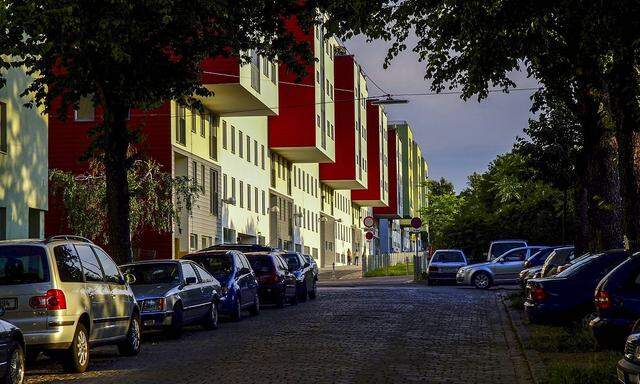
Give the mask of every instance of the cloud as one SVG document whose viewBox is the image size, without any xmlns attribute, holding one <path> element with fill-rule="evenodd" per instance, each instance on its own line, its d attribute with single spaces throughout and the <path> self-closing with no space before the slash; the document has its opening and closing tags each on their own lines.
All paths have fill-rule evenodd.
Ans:
<svg viewBox="0 0 640 384">
<path fill-rule="evenodd" d="M 532 91 L 506 93 L 494 93 L 480 103 L 475 99 L 464 101 L 457 95 L 442 95 L 407 97 L 411 103 L 403 105 L 391 105 L 386 107 L 390 120 L 406 120 L 412 125 L 416 137 L 430 166 L 430 177 L 435 178 L 445 177 L 453 182 L 458 192 L 466 186 L 467 176 L 475 172 L 482 172 L 497 155 L 511 149 L 516 136 L 521 135 L 531 116 L 530 109 Z M 424 79 L 425 67 L 413 52 L 405 52 L 395 59 L 387 70 L 383 69 L 383 64 L 389 43 L 381 41 L 366 42 L 365 38 L 355 38 L 346 42 L 345 45 L 365 71 L 384 91 L 393 94 L 430 92 L 430 83 Z M 527 79 L 523 73 L 514 73 L 512 77 L 519 87 L 527 88 L 539 86 L 535 79 Z M 373 84 L 368 83 L 369 94 L 374 96 L 382 94 Z"/>
</svg>

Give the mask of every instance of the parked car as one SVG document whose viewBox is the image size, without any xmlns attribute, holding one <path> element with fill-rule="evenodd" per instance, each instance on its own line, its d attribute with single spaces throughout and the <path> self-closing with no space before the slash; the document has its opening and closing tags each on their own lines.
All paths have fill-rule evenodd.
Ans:
<svg viewBox="0 0 640 384">
<path fill-rule="evenodd" d="M 628 253 L 623 250 L 612 250 L 603 253 L 591 255 L 582 259 L 556 275 L 548 278 L 533 279 L 528 281 L 526 291 L 525 312 L 531 323 L 567 323 L 585 318 L 594 312 L 593 293 L 600 280 L 618 265 L 628 258 Z"/>
<path fill-rule="evenodd" d="M 426 282 L 429 284 L 436 282 L 445 281 L 455 282 L 458 270 L 462 267 L 468 265 L 468 263 L 463 251 L 455 249 L 442 249 L 440 250 L 436 250 L 432 256 L 428 266 Z"/>
<path fill-rule="evenodd" d="M 12 324 L 4 320 L 0 320 L 0 382 L 8 384 L 21 384 L 24 382 L 25 370 L 25 354 L 26 348 L 23 334 L 21 330 Z M 5 309 L 0 306 L 0 317 L 5 315 Z"/>
<path fill-rule="evenodd" d="M 525 240 L 497 240 L 491 242 L 489 248 L 487 255 L 487 261 L 491 261 L 501 256 L 506 252 L 515 248 L 520 248 L 529 246 Z"/>
<path fill-rule="evenodd" d="M 218 306 L 220 298 L 221 285 L 214 277 L 196 263 L 186 260 L 152 260 L 123 265 L 120 268 L 129 281 L 141 311 L 142 324 L 144 328 L 153 329 L 162 329 L 175 338 L 180 335 L 184 326 L 198 322 L 208 329 L 218 329 Z"/>
<path fill-rule="evenodd" d="M 278 253 L 270 252 L 255 252 L 251 253 L 244 253 L 248 260 L 257 277 L 259 289 L 259 294 L 261 303 L 273 303 L 280 308 L 284 307 L 286 302 L 296 305 L 298 301 L 296 278 L 289 268 L 286 262 Z"/>
<path fill-rule="evenodd" d="M 307 297 L 314 300 L 317 296 L 317 282 L 310 264 L 301 254 L 293 252 L 295 253 L 283 253 L 282 256 L 287 263 L 289 269 L 294 275 L 296 277 L 297 285 L 298 300 L 303 302 L 307 300 Z"/>
<path fill-rule="evenodd" d="M 468 285 L 472 285 L 480 289 L 486 289 L 495 284 L 513 284 L 517 283 L 519 273 L 524 267 L 525 260 L 540 249 L 540 246 L 528 246 L 512 249 L 506 252 L 501 256 L 491 261 L 483 263 L 469 265 L 458 270 L 456 277 L 458 283 Z"/>
<path fill-rule="evenodd" d="M 258 315 L 260 311 L 260 302 L 258 290 L 258 282 L 249 262 L 243 253 L 233 250 L 214 250 L 210 251 L 202 251 L 185 256 L 184 259 L 191 260 L 199 264 L 219 281 L 222 286 L 219 307 L 220 314 L 230 316 L 233 321 L 239 321 L 242 317 L 243 310 L 248 310 L 253 315 Z"/>
<path fill-rule="evenodd" d="M 85 372 L 89 363 L 89 346 L 101 344 L 117 344 L 121 355 L 134 355 L 140 352 L 140 312 L 133 293 L 117 266 L 104 250 L 85 239 L 72 236 L 55 236 L 46 240 L 0 241 L 0 303 L 6 310 L 5 319 L 22 330 L 26 346 L 33 354 L 43 350 L 54 351 L 54 355 L 59 356 L 66 371 Z"/>
<path fill-rule="evenodd" d="M 640 331 L 636 331 L 627 337 L 624 349 L 624 357 L 617 364 L 617 374 L 618 382 L 622 384 L 635 384 L 640 382 Z"/>
<path fill-rule="evenodd" d="M 541 272 L 541 277 L 549 277 L 557 273 L 557 268 L 570 262 L 577 258 L 577 256 L 574 251 L 574 246 L 568 246 L 566 247 L 561 247 L 556 249 L 548 256 L 543 265 Z"/>
<path fill-rule="evenodd" d="M 519 284 L 523 289 L 526 287 L 526 283 L 529 279 L 533 278 L 536 274 L 542 270 L 542 267 L 547 258 L 551 255 L 556 248 L 552 247 L 548 247 L 541 249 L 526 260 L 524 264 L 524 268 L 520 273 L 518 279 Z"/>
<path fill-rule="evenodd" d="M 631 332 L 635 323 L 640 317 L 640 253 L 637 253 L 619 265 L 601 280 L 596 289 L 594 299 L 597 317 L 591 321 L 589 325 L 599 346 L 606 348 L 615 347 L 622 347 L 626 338 Z"/>
<path fill-rule="evenodd" d="M 319 270 L 318 265 L 314 258 L 310 255 L 304 254 L 303 256 L 310 264 L 314 274 L 315 279 L 318 280 L 318 276 Z"/>
<path fill-rule="evenodd" d="M 526 289 L 526 284 L 530 279 L 535 278 L 538 274 L 539 276 L 541 269 L 542 271 L 542 266 L 534 266 L 534 267 L 523 269 L 520 273 L 518 277 L 518 282 L 522 289 Z"/>
</svg>

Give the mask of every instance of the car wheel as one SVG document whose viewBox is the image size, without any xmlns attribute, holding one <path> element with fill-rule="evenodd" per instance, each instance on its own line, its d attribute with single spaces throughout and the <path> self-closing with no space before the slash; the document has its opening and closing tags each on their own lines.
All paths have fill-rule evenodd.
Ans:
<svg viewBox="0 0 640 384">
<path fill-rule="evenodd" d="M 5 376 L 2 382 L 6 384 L 21 384 L 24 382 L 25 362 L 25 355 L 23 350 L 19 343 L 15 343 L 15 345 L 10 352 L 8 356 L 9 357 Z"/>
<path fill-rule="evenodd" d="M 169 328 L 167 333 L 170 338 L 178 338 L 182 335 L 183 327 L 183 308 L 181 303 L 174 304 L 173 312 L 171 320 L 171 324 Z"/>
<path fill-rule="evenodd" d="M 309 299 L 314 300 L 317 298 L 317 283 L 314 279 L 313 286 L 313 288 L 308 294 Z"/>
<path fill-rule="evenodd" d="M 297 305 L 299 301 L 298 298 L 298 293 L 296 289 L 296 293 L 290 298 L 289 303 L 292 305 Z"/>
<path fill-rule="evenodd" d="M 302 302 L 307 302 L 308 290 L 307 286 L 306 281 L 302 289 L 302 290 L 299 295 L 299 301 Z"/>
<path fill-rule="evenodd" d="M 141 348 L 141 332 L 140 319 L 138 315 L 134 315 L 131 319 L 129 327 L 126 336 L 126 340 L 118 344 L 118 350 L 121 355 L 126 356 L 135 356 L 140 352 Z"/>
<path fill-rule="evenodd" d="M 216 303 L 217 302 L 212 302 L 203 324 L 206 329 L 215 330 L 213 329 L 218 329 L 219 325 L 219 320 L 218 307 Z"/>
<path fill-rule="evenodd" d="M 480 271 L 482 272 L 477 272 L 473 277 L 472 281 L 474 286 L 478 289 L 488 289 L 491 285 L 491 279 L 488 273 L 484 272 Z"/>
<path fill-rule="evenodd" d="M 236 295 L 236 297 L 234 305 L 234 310 L 231 316 L 232 321 L 236 322 L 241 320 L 242 318 L 242 311 L 240 297 Z"/>
<path fill-rule="evenodd" d="M 260 303 L 258 294 L 256 293 L 254 297 L 254 302 L 250 310 L 250 314 L 254 316 L 259 315 L 260 311 Z"/>
<path fill-rule="evenodd" d="M 276 307 L 279 308 L 284 308 L 286 300 L 286 288 L 283 288 L 282 292 L 278 294 L 278 296 L 276 299 Z"/>
<path fill-rule="evenodd" d="M 79 323 L 76 328 L 75 334 L 72 342 L 63 359 L 63 367 L 66 372 L 81 373 L 86 371 L 89 363 L 89 337 L 85 326 L 81 323 Z"/>
</svg>

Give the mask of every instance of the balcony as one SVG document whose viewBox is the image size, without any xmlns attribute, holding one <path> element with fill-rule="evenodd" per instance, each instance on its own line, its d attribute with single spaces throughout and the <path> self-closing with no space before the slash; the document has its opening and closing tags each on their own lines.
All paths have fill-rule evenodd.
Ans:
<svg viewBox="0 0 640 384">
<path fill-rule="evenodd" d="M 374 105 L 368 102 L 367 107 L 367 152 L 368 164 L 367 168 L 368 182 L 368 188 L 361 190 L 352 190 L 351 195 L 353 202 L 361 206 L 376 207 L 387 207 L 389 204 L 390 187 L 395 183 L 391 180 L 389 146 L 388 141 L 387 118 L 386 114 L 382 106 Z"/>
<path fill-rule="evenodd" d="M 337 189 L 362 190 L 368 187 L 367 169 L 367 148 L 368 142 L 367 133 L 367 118 L 366 107 L 363 101 L 367 96 L 365 79 L 360 70 L 359 66 L 351 55 L 335 56 L 334 67 L 335 89 L 335 163 L 320 164 L 320 180 L 331 187 Z"/>
<path fill-rule="evenodd" d="M 208 58 L 202 62 L 202 82 L 206 88 L 215 94 L 210 97 L 202 98 L 204 105 L 215 113 L 221 116 L 272 116 L 277 114 L 278 102 L 278 71 L 276 65 L 254 54 L 251 63 L 241 64 L 238 57 L 224 57 Z"/>
<path fill-rule="evenodd" d="M 298 41 L 310 44 L 317 61 L 306 66 L 306 74 L 300 81 L 296 81 L 296 76 L 284 66 L 279 67 L 279 77 L 281 82 L 278 90 L 279 94 L 279 108 L 276 115 L 269 115 L 269 148 L 292 162 L 303 163 L 326 163 L 335 161 L 335 143 L 333 135 L 334 127 L 333 86 L 326 86 L 333 83 L 333 58 L 327 47 L 336 43 L 333 39 L 329 44 L 325 40 L 323 34 L 315 33 L 317 27 L 308 32 L 302 31 L 295 19 L 287 21 L 287 27 L 293 34 Z"/>
</svg>

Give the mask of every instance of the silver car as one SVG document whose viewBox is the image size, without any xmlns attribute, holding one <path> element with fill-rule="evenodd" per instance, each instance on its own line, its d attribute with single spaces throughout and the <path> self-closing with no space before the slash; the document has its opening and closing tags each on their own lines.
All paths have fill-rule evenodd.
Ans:
<svg viewBox="0 0 640 384">
<path fill-rule="evenodd" d="M 0 242 L 0 304 L 7 310 L 4 319 L 22 329 L 28 353 L 33 356 L 42 351 L 52 350 L 57 351 L 56 356 L 60 356 L 65 370 L 75 372 L 85 372 L 89 363 L 89 346 L 100 344 L 117 344 L 121 355 L 136 355 L 140 350 L 140 323 L 139 310 L 132 291 L 115 263 L 104 250 L 85 239 L 72 236 L 56 236 L 43 241 L 29 240 Z"/>
<path fill-rule="evenodd" d="M 455 282 L 457 273 L 460 268 L 466 266 L 468 263 L 463 251 L 456 249 L 440 249 L 435 251 L 431 258 L 428 266 L 426 283 L 429 285 L 435 282 L 450 281 Z"/>
<path fill-rule="evenodd" d="M 491 261 L 467 266 L 459 269 L 457 275 L 456 279 L 459 284 L 472 285 L 480 289 L 486 289 L 495 284 L 512 284 L 517 283 L 519 274 L 524 267 L 525 260 L 542 248 L 541 246 L 529 246 L 512 249 L 506 252 L 499 257 Z"/>
<path fill-rule="evenodd" d="M 133 292 L 141 310 L 142 323 L 144 328 L 154 328 L 166 330 L 170 336 L 176 337 L 181 334 L 183 326 L 196 323 L 202 324 L 206 329 L 218 329 L 218 306 L 220 298 L 221 286 L 219 282 L 203 268 L 194 262 L 187 260 L 152 260 L 123 265 L 119 267 L 130 282 Z"/>
</svg>

